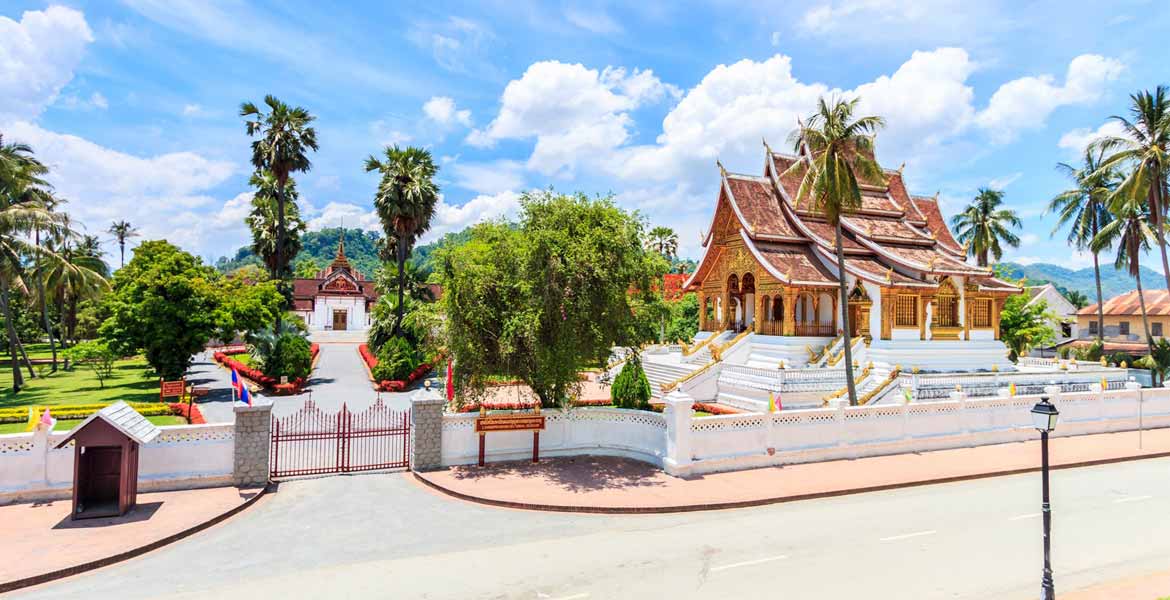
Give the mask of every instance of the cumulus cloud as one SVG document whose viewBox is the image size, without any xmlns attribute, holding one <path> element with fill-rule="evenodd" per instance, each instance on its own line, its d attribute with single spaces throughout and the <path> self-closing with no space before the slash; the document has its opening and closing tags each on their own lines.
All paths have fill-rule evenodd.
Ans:
<svg viewBox="0 0 1170 600">
<path fill-rule="evenodd" d="M 589 10 L 572 7 L 565 9 L 565 18 L 574 25 L 589 32 L 599 34 L 610 34 L 619 33 L 624 30 L 619 23 L 602 10 L 596 9 Z"/>
<path fill-rule="evenodd" d="M 502 217 L 513 218 L 518 212 L 520 195 L 513 191 L 504 191 L 493 195 L 481 194 L 458 206 L 449 204 L 442 196 L 436 206 L 436 213 L 431 223 L 431 227 L 420 240 L 421 245 L 432 242 L 449 233 L 460 231 L 467 227 L 483 221 Z"/>
<path fill-rule="evenodd" d="M 1086 128 L 1080 128 L 1069 131 L 1062 135 L 1058 141 L 1058 147 L 1069 150 L 1071 155 L 1080 155 L 1094 141 L 1101 138 L 1111 136 L 1121 136 L 1125 134 L 1124 128 L 1118 121 L 1108 121 L 1096 129 Z"/>
<path fill-rule="evenodd" d="M 510 160 L 499 160 L 486 163 L 466 163 L 458 162 L 452 165 L 451 169 L 457 186 L 477 193 L 492 195 L 511 190 L 522 188 L 524 184 L 523 163 Z"/>
<path fill-rule="evenodd" d="M 1090 104 L 1100 99 L 1109 83 L 1117 79 L 1125 68 L 1120 60 L 1088 54 L 1076 57 L 1070 62 L 1063 85 L 1057 85 L 1051 75 L 1030 76 L 1017 79 L 1004 84 L 992 96 L 986 109 L 980 112 L 976 120 L 979 125 L 987 130 L 996 141 L 1004 142 L 1013 140 L 1021 130 L 1041 128 L 1052 111 L 1062 106 Z"/>
<path fill-rule="evenodd" d="M 51 6 L 43 11 L 25 11 L 19 22 L 0 15 L 0 121 L 35 118 L 56 99 L 61 90 L 73 77 L 73 70 L 80 61 L 86 47 L 93 39 L 93 34 L 80 11 L 59 6 Z"/>
<path fill-rule="evenodd" d="M 466 109 L 457 109 L 455 101 L 451 97 L 439 96 L 430 98 L 423 106 L 423 111 L 427 118 L 440 125 L 447 127 L 457 124 L 466 127 L 471 127 L 471 111 Z"/>
<path fill-rule="evenodd" d="M 305 205 L 307 219 L 306 224 L 309 230 L 318 230 L 329 227 L 339 227 L 343 225 L 349 228 L 358 227 L 371 231 L 380 231 L 381 227 L 376 212 L 369 208 L 350 203 L 331 201 L 321 208 L 315 208 L 310 205 Z"/>
</svg>

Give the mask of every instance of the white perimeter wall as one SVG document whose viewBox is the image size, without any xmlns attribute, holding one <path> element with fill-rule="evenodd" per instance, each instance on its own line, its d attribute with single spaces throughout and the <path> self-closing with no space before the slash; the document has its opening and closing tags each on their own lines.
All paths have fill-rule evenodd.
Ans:
<svg viewBox="0 0 1170 600">
<path fill-rule="evenodd" d="M 146 491 L 231 484 L 234 463 L 234 424 L 164 426 L 159 437 L 139 449 L 139 491 Z M 66 437 L 66 432 L 38 433 L 0 435 L 0 504 L 32 498 L 63 497 L 72 493 L 74 449 L 72 444 L 62 449 L 52 448 Z"/>
</svg>

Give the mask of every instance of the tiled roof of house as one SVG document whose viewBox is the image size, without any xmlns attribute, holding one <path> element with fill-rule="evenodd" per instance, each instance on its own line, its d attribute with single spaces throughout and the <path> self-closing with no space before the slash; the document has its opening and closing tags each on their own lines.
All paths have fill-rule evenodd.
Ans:
<svg viewBox="0 0 1170 600">
<path fill-rule="evenodd" d="M 1138 292 L 1135 290 L 1109 299 L 1104 302 L 1103 311 L 1106 316 L 1141 316 L 1141 310 Z M 1163 289 L 1145 290 L 1142 296 L 1145 302 L 1146 314 L 1152 316 L 1165 316 L 1170 315 L 1170 293 Z M 1097 304 L 1094 303 L 1079 310 L 1076 315 L 1094 316 L 1097 314 Z"/>
</svg>

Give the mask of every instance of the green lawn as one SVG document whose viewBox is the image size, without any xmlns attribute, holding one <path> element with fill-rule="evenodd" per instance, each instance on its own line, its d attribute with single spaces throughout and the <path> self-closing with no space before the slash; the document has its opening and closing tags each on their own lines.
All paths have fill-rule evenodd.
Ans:
<svg viewBox="0 0 1170 600">
<path fill-rule="evenodd" d="M 229 357 L 238 361 L 246 366 L 251 367 L 255 367 L 256 365 L 254 360 L 250 353 L 243 353 L 239 354 L 230 355 Z"/>
<path fill-rule="evenodd" d="M 159 385 L 157 377 L 149 374 L 151 370 L 143 358 L 137 357 L 132 359 L 116 361 L 113 378 L 106 381 L 103 389 L 93 371 L 87 367 L 79 366 L 68 372 L 60 371 L 50 374 L 48 365 L 34 365 L 34 369 L 44 374 L 38 379 L 29 379 L 27 370 L 23 371 L 26 386 L 18 394 L 12 392 L 12 372 L 7 364 L 0 366 L 0 408 L 31 405 L 42 405 L 55 406 L 73 404 L 83 404 L 124 400 L 130 402 L 150 402 L 158 400 Z"/>
<path fill-rule="evenodd" d="M 30 359 L 46 358 L 51 359 L 52 355 L 49 343 L 25 343 L 24 348 Z M 0 345 L 0 361 L 9 362 L 8 347 L 5 338 Z M 58 357 L 61 358 L 61 350 L 58 344 Z"/>
<path fill-rule="evenodd" d="M 184 417 L 171 415 L 165 415 L 161 416 L 151 416 L 145 417 L 151 422 L 159 426 L 170 425 L 185 425 L 186 421 Z M 5 423 L 0 425 L 0 434 L 23 433 L 27 431 L 27 423 Z M 59 420 L 54 427 L 54 431 L 67 431 L 84 421 L 81 419 L 76 420 Z"/>
</svg>

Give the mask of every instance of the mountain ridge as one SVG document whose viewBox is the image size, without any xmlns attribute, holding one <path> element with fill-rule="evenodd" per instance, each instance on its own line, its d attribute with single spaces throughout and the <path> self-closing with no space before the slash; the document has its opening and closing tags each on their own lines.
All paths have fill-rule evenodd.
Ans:
<svg viewBox="0 0 1170 600">
<path fill-rule="evenodd" d="M 998 264 L 998 272 L 1005 276 L 1016 279 L 1026 279 L 1027 285 L 1042 285 L 1049 282 L 1060 288 L 1082 292 L 1094 304 L 1096 299 L 1096 291 L 1093 268 L 1072 269 L 1051 263 L 1031 263 L 1026 265 L 1012 262 L 1004 262 Z M 1111 262 L 1103 262 L 1100 267 L 1102 283 L 1102 294 L 1107 299 L 1137 289 L 1134 280 L 1127 272 L 1114 268 Z M 1160 287 L 1164 279 L 1161 273 L 1143 266 L 1141 270 L 1141 275 L 1144 286 L 1148 288 Z"/>
</svg>

